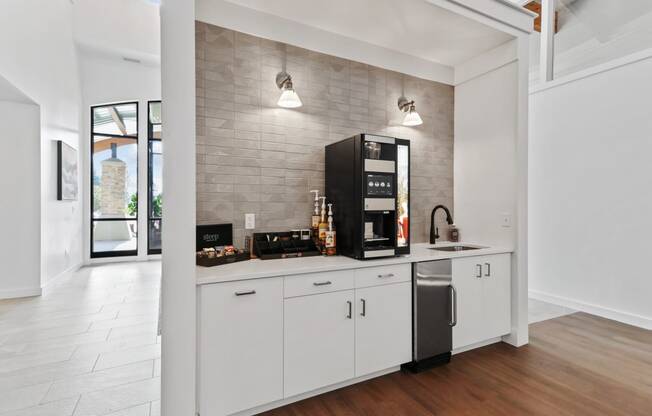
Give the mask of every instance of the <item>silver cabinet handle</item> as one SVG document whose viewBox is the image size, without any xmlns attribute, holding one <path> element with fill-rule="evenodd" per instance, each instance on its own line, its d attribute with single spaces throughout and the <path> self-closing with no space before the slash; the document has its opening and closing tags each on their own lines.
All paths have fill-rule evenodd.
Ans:
<svg viewBox="0 0 652 416">
<path fill-rule="evenodd" d="M 476 264 L 476 278 L 481 278 L 483 274 L 482 271 L 482 265 L 480 264 Z"/>
<path fill-rule="evenodd" d="M 361 299 L 362 306 L 362 310 L 360 315 L 364 317 L 366 316 L 366 301 L 365 299 Z"/>
<path fill-rule="evenodd" d="M 348 319 L 352 319 L 352 303 L 351 301 L 347 301 L 348 307 L 348 315 L 345 317 Z"/>
<path fill-rule="evenodd" d="M 235 292 L 235 295 L 238 296 L 243 296 L 256 294 L 256 291 L 254 290 L 250 290 L 248 291 L 243 291 Z"/>
<path fill-rule="evenodd" d="M 450 287 L 451 299 L 451 313 L 452 317 L 451 319 L 450 326 L 452 327 L 456 326 L 457 322 L 457 292 L 454 286 L 450 284 L 449 289 Z"/>
<path fill-rule="evenodd" d="M 381 278 L 389 278 L 394 277 L 394 274 L 393 273 L 390 273 L 386 274 L 380 274 L 376 277 Z"/>
<path fill-rule="evenodd" d="M 321 282 L 314 282 L 313 285 L 316 286 L 323 286 L 330 285 L 333 283 L 330 281 L 325 281 Z"/>
<path fill-rule="evenodd" d="M 491 265 L 489 263 L 485 263 L 486 269 L 485 275 L 483 275 L 487 277 L 491 276 Z"/>
</svg>

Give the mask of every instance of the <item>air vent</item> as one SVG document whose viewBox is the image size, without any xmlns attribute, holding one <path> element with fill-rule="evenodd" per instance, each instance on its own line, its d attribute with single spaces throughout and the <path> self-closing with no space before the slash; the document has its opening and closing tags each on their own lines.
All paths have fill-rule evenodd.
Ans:
<svg viewBox="0 0 652 416">
<path fill-rule="evenodd" d="M 141 60 L 135 58 L 123 57 L 123 59 L 124 61 L 133 63 L 140 64 L 141 62 Z"/>
</svg>

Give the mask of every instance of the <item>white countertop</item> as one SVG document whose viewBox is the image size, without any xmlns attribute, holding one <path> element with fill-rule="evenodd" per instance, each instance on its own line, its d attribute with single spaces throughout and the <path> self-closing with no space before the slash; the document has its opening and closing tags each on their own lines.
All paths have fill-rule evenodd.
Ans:
<svg viewBox="0 0 652 416">
<path fill-rule="evenodd" d="M 448 242 L 440 242 L 435 246 L 440 247 L 454 245 L 460 245 L 483 246 L 479 249 L 454 252 L 431 250 L 434 246 L 426 243 L 415 244 L 411 245 L 411 254 L 404 256 L 365 260 L 357 260 L 343 256 L 335 256 L 329 257 L 321 256 L 268 260 L 261 260 L 257 259 L 212 267 L 205 267 L 197 266 L 196 271 L 197 285 L 289 275 L 371 267 L 454 258 L 506 253 L 514 252 L 511 247 L 488 247 L 484 245 L 465 242 L 452 243 Z"/>
</svg>

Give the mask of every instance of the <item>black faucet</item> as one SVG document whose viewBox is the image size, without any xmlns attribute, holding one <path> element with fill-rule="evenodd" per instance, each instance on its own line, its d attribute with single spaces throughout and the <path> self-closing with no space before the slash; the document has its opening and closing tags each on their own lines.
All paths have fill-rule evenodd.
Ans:
<svg viewBox="0 0 652 416">
<path fill-rule="evenodd" d="M 448 208 L 443 205 L 437 205 L 432 211 L 431 215 L 430 238 L 430 244 L 436 244 L 436 239 L 440 237 L 438 233 L 438 229 L 435 224 L 435 215 L 437 210 L 441 208 L 445 211 L 446 215 L 446 220 L 449 225 L 453 224 L 453 219 Z"/>
</svg>

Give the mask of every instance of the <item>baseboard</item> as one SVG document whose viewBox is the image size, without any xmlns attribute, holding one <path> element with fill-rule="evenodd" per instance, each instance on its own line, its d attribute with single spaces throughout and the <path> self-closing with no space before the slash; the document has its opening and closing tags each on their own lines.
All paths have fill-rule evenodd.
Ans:
<svg viewBox="0 0 652 416">
<path fill-rule="evenodd" d="M 82 261 L 77 263 L 71 266 L 62 272 L 49 279 L 44 283 L 41 286 L 42 289 L 45 289 L 51 286 L 54 282 L 58 280 L 62 277 L 71 273 L 78 271 L 83 265 Z"/>
<path fill-rule="evenodd" d="M 12 299 L 39 296 L 43 293 L 40 287 L 35 287 L 33 288 L 23 288 L 7 290 L 0 290 L 0 300 Z"/>
<path fill-rule="evenodd" d="M 352 379 L 321 388 L 311 391 L 303 393 L 287 398 L 246 410 L 232 414 L 232 416 L 251 416 L 296 402 L 344 387 L 365 381 L 401 370 L 399 366 L 383 370 L 364 376 Z M 199 413 L 201 414 L 201 409 L 199 409 Z"/>
<path fill-rule="evenodd" d="M 497 338 L 493 338 L 473 344 L 472 344 L 452 350 L 452 354 L 454 355 L 458 354 L 486 346 L 497 343 L 502 341 L 501 337 L 495 337 Z"/>
<path fill-rule="evenodd" d="M 152 255 L 148 255 L 144 257 L 138 256 L 125 256 L 113 257 L 97 258 L 87 259 L 84 265 L 89 266 L 96 266 L 106 264 L 120 263 L 135 262 L 139 262 L 158 261 L 162 260 L 162 254 L 154 254 Z"/>
<path fill-rule="evenodd" d="M 529 290 L 529 297 L 538 300 L 565 307 L 627 324 L 649 330 L 652 330 L 652 318 L 642 316 L 599 306 L 581 301 L 537 291 Z"/>
</svg>

